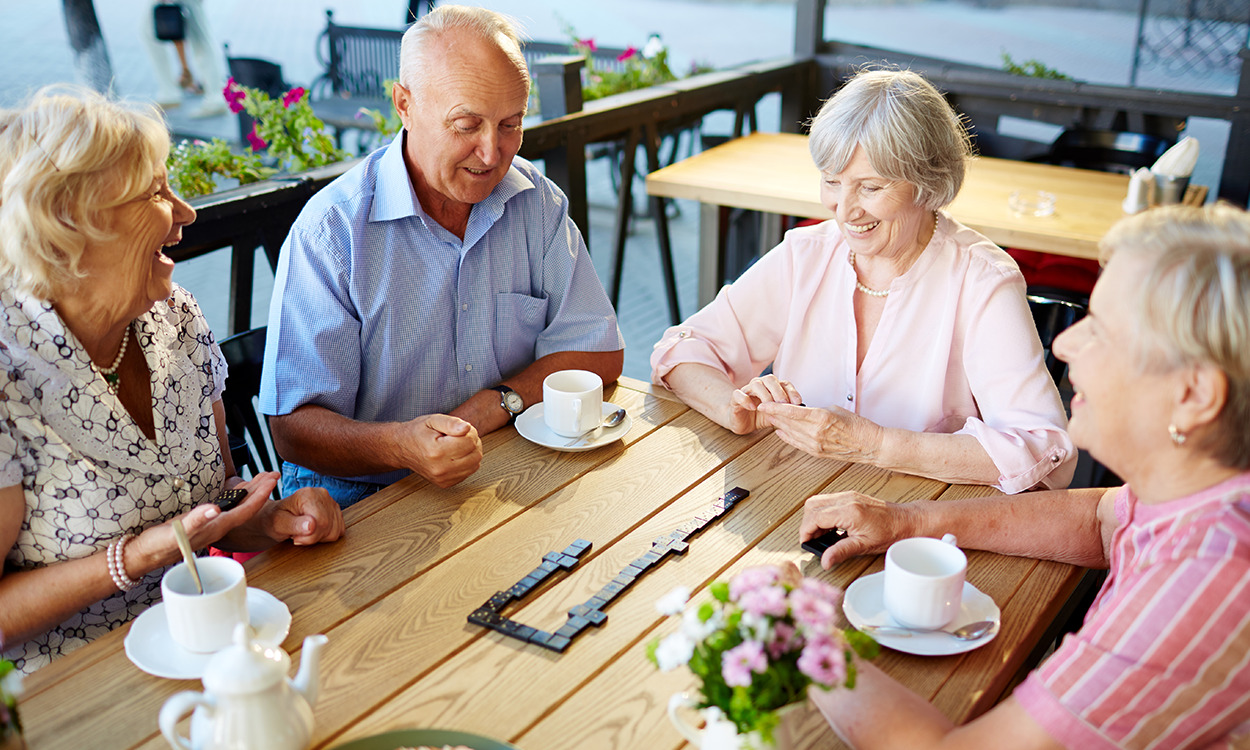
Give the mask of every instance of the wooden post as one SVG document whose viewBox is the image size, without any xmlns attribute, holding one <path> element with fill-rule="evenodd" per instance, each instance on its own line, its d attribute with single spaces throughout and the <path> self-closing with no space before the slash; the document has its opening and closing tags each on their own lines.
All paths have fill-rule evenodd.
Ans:
<svg viewBox="0 0 1250 750">
<path fill-rule="evenodd" d="M 574 55 L 546 57 L 533 65 L 533 74 L 538 86 L 539 104 L 542 119 L 546 120 L 581 111 L 583 106 L 581 75 L 585 60 L 582 56 Z"/>
<path fill-rule="evenodd" d="M 1250 105 L 1250 73 L 1250 48 L 1244 48 L 1238 53 L 1241 59 L 1241 68 L 1239 82 L 1236 96 L 1241 102 L 1240 106 L 1233 107 L 1233 112 L 1230 118 L 1230 128 L 1218 196 L 1241 206 L 1250 206 Z"/>
<path fill-rule="evenodd" d="M 795 42 L 794 49 L 796 57 L 813 57 L 818 53 L 824 42 L 824 32 L 823 27 L 825 4 L 825 0 L 797 0 L 796 5 Z"/>
</svg>

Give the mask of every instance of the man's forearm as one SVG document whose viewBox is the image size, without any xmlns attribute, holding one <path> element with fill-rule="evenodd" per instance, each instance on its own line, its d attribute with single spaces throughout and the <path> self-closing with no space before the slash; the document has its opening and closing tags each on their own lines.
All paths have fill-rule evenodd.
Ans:
<svg viewBox="0 0 1250 750">
<path fill-rule="evenodd" d="M 378 423 L 358 422 L 316 405 L 303 405 L 290 414 L 269 417 L 272 438 L 279 454 L 286 460 L 320 473 L 347 477 L 381 473 L 408 468 L 400 458 L 398 435 L 403 423 L 382 422 Z"/>
<path fill-rule="evenodd" d="M 570 351 L 554 353 L 540 358 L 520 372 L 502 382 L 520 395 L 527 408 L 543 400 L 542 385 L 547 375 L 561 370 L 578 369 L 594 372 L 602 378 L 605 385 L 616 381 L 620 376 L 623 364 L 623 349 L 609 352 L 588 352 Z M 509 424 L 509 415 L 502 407 L 500 394 L 492 389 L 476 393 L 449 413 L 474 425 L 481 436 Z"/>
</svg>

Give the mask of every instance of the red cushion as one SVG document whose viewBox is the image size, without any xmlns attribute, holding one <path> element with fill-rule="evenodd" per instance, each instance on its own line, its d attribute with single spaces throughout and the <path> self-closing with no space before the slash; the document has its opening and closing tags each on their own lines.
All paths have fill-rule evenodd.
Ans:
<svg viewBox="0 0 1250 750">
<path fill-rule="evenodd" d="M 1074 291 L 1087 295 L 1091 293 L 1101 269 L 1096 261 L 1033 251 L 1009 248 L 1005 249 L 1017 262 L 1029 286 L 1041 286 L 1052 287 Z"/>
</svg>

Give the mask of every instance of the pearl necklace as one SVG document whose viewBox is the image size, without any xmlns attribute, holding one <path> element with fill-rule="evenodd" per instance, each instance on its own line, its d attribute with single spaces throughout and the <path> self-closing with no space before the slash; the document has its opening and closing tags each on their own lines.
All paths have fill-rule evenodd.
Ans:
<svg viewBox="0 0 1250 750">
<path fill-rule="evenodd" d="M 858 280 L 858 276 L 856 271 L 856 289 L 867 295 L 880 298 L 884 298 L 890 293 L 890 289 L 880 290 L 875 290 L 868 287 Z M 855 269 L 855 254 L 852 250 L 849 255 L 849 263 L 853 270 Z"/>
<path fill-rule="evenodd" d="M 128 324 L 124 332 L 123 338 L 120 349 L 110 367 L 106 368 L 97 368 L 106 381 L 111 392 L 116 393 L 120 379 L 120 375 L 117 371 L 124 357 L 130 337 L 132 325 Z"/>
</svg>

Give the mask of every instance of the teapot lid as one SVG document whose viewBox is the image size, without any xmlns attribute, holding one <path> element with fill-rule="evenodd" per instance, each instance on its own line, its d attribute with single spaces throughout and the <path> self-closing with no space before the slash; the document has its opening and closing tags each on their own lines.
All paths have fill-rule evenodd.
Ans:
<svg viewBox="0 0 1250 750">
<path fill-rule="evenodd" d="M 204 687 L 210 692 L 218 694 L 238 694 L 251 693 L 266 689 L 287 678 L 290 666 L 290 657 L 279 646 L 267 647 L 253 641 L 251 627 L 245 623 L 240 623 L 235 627 L 233 643 L 217 652 L 208 660 L 202 680 Z"/>
</svg>

